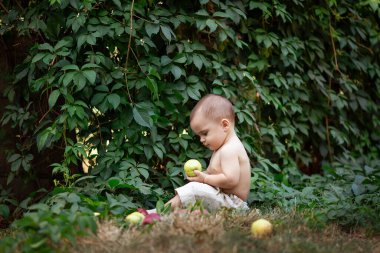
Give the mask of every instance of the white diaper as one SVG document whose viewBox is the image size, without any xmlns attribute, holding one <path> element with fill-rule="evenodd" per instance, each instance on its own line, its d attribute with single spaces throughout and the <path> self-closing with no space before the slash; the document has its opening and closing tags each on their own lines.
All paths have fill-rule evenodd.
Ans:
<svg viewBox="0 0 380 253">
<path fill-rule="evenodd" d="M 222 207 L 232 208 L 237 209 L 245 210 L 249 210 L 247 203 L 235 195 L 229 194 L 224 193 L 218 188 L 213 187 L 207 184 L 196 182 L 190 182 L 183 186 L 178 188 L 175 190 L 179 197 L 183 206 L 186 207 L 190 205 L 194 205 L 197 200 L 202 201 L 203 207 L 210 211 L 214 211 Z"/>
</svg>

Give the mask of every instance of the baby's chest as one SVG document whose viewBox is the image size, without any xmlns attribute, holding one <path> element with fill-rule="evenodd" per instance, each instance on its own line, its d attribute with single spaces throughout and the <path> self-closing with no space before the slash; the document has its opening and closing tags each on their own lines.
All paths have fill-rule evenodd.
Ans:
<svg viewBox="0 0 380 253">
<path fill-rule="evenodd" d="M 211 158 L 210 161 L 208 168 L 209 169 L 207 169 L 210 174 L 214 174 L 221 173 L 221 171 L 220 156 L 218 153 L 214 153 Z"/>
</svg>

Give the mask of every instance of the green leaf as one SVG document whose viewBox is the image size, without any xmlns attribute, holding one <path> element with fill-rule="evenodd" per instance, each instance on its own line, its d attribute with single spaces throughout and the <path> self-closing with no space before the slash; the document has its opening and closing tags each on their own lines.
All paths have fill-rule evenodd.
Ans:
<svg viewBox="0 0 380 253">
<path fill-rule="evenodd" d="M 169 27 L 165 26 L 163 26 L 161 25 L 160 27 L 163 34 L 165 38 L 169 41 L 171 41 L 173 32 L 172 31 Z M 173 36 L 174 38 L 174 35 Z"/>
<path fill-rule="evenodd" d="M 149 177 L 149 173 L 147 169 L 141 167 L 137 167 L 138 172 L 146 179 Z"/>
<path fill-rule="evenodd" d="M 80 4 L 79 1 L 80 0 L 70 0 L 70 2 L 71 6 L 77 10 L 78 10 L 80 5 L 78 4 Z"/>
<path fill-rule="evenodd" d="M 22 79 L 27 76 L 29 70 L 28 68 L 24 68 L 24 69 L 17 73 L 16 71 L 16 80 L 14 81 L 18 81 Z"/>
<path fill-rule="evenodd" d="M 165 55 L 160 58 L 160 62 L 162 66 L 165 66 L 171 63 L 173 61 L 167 56 Z"/>
<path fill-rule="evenodd" d="M 112 86 L 111 92 L 113 92 L 119 90 L 121 90 L 124 86 L 125 88 L 125 85 L 121 83 L 116 83 L 116 84 Z"/>
<path fill-rule="evenodd" d="M 47 53 L 39 53 L 35 55 L 32 59 L 32 63 L 38 62 L 39 61 L 47 55 L 49 54 Z"/>
<path fill-rule="evenodd" d="M 194 14 L 197 15 L 207 17 L 209 16 L 208 12 L 204 9 L 202 9 L 198 11 Z"/>
<path fill-rule="evenodd" d="M 117 109 L 118 105 L 119 107 L 120 101 L 120 96 L 118 94 L 114 93 L 110 94 L 107 97 L 107 101 L 112 105 L 114 109 Z"/>
<path fill-rule="evenodd" d="M 115 5 L 121 10 L 123 10 L 122 7 L 120 0 L 112 0 Z"/>
<path fill-rule="evenodd" d="M 187 60 L 186 54 L 182 53 L 177 54 L 173 59 L 173 63 L 174 62 L 181 64 L 185 63 Z"/>
<path fill-rule="evenodd" d="M 107 93 L 109 92 L 109 88 L 105 85 L 97 85 L 95 88 L 95 90 Z"/>
<path fill-rule="evenodd" d="M 52 60 L 56 57 L 55 56 L 51 54 L 47 54 L 42 60 L 46 65 L 50 65 Z"/>
<path fill-rule="evenodd" d="M 12 163 L 18 159 L 22 157 L 21 156 L 20 154 L 15 154 L 11 155 L 7 161 L 9 162 L 7 163 Z"/>
<path fill-rule="evenodd" d="M 48 102 L 50 110 L 52 108 L 53 108 L 56 103 L 58 98 L 60 95 L 61 94 L 59 90 L 54 90 L 54 92 L 53 90 L 49 96 Z"/>
<path fill-rule="evenodd" d="M 77 32 L 83 25 L 84 27 L 84 25 L 86 21 L 86 17 L 84 13 L 80 12 L 81 13 L 77 13 L 79 14 L 73 17 L 73 21 L 71 25 L 73 32 Z"/>
<path fill-rule="evenodd" d="M 5 218 L 8 218 L 10 213 L 9 207 L 8 206 L 4 204 L 0 204 L 0 215 Z"/>
<path fill-rule="evenodd" d="M 153 154 L 153 148 L 149 145 L 145 145 L 144 148 L 144 152 L 146 159 L 150 160 L 152 158 Z"/>
<path fill-rule="evenodd" d="M 81 90 L 85 87 L 86 83 L 86 79 L 82 72 L 80 71 L 78 72 L 76 72 L 73 79 L 74 83 L 75 87 L 76 85 L 76 90 L 77 92 Z"/>
<path fill-rule="evenodd" d="M 118 186 L 121 182 L 122 181 L 118 178 L 114 177 L 115 178 L 110 178 L 107 182 L 110 188 L 112 189 Z"/>
<path fill-rule="evenodd" d="M 8 174 L 6 185 L 8 185 L 13 181 L 15 177 L 15 173 L 11 172 Z"/>
<path fill-rule="evenodd" d="M 63 47 L 69 47 L 71 46 L 73 41 L 71 37 L 67 37 L 61 40 L 55 45 L 54 50 L 54 51 L 58 51 L 57 50 L 62 48 Z"/>
<path fill-rule="evenodd" d="M 200 81 L 199 77 L 195 76 L 196 75 L 192 75 L 188 77 L 186 81 L 188 83 L 195 84 L 199 82 Z"/>
<path fill-rule="evenodd" d="M 87 39 L 87 35 L 83 34 L 82 34 L 78 36 L 77 41 L 77 49 L 79 52 L 79 50 Z"/>
<path fill-rule="evenodd" d="M 186 150 L 188 146 L 188 141 L 181 138 L 179 140 L 180 145 L 185 149 L 183 150 Z"/>
<path fill-rule="evenodd" d="M 147 86 L 151 92 L 154 99 L 158 100 L 158 87 L 156 81 L 152 78 L 148 77 L 147 76 L 146 81 Z"/>
<path fill-rule="evenodd" d="M 138 103 L 134 108 L 133 106 L 133 117 L 136 122 L 137 123 L 142 126 L 150 128 L 151 126 L 151 119 L 148 113 L 145 108 L 141 107 Z"/>
<path fill-rule="evenodd" d="M 223 12 L 218 11 L 214 13 L 213 16 L 214 17 L 228 18 L 232 18 L 229 16 L 230 15 L 224 12 Z"/>
<path fill-rule="evenodd" d="M 86 63 L 88 64 L 84 64 L 81 69 L 83 70 L 88 69 L 100 68 L 101 67 L 97 64 L 91 63 Z"/>
<path fill-rule="evenodd" d="M 62 82 L 65 87 L 67 87 L 72 81 L 76 72 L 72 71 L 70 72 L 69 72 L 63 75 L 63 78 Z"/>
<path fill-rule="evenodd" d="M 107 93 L 97 93 L 92 97 L 91 102 L 92 105 L 97 105 L 101 103 L 102 101 L 103 103 L 103 101 L 107 95 Z"/>
<path fill-rule="evenodd" d="M 173 75 L 175 79 L 176 80 L 180 78 L 182 74 L 182 69 L 176 65 L 172 64 L 170 70 L 170 71 Z"/>
<path fill-rule="evenodd" d="M 94 35 L 97 33 L 95 33 L 87 35 L 86 40 L 86 42 L 90 45 L 94 45 L 92 46 L 96 45 L 96 37 Z"/>
<path fill-rule="evenodd" d="M 86 78 L 91 84 L 94 84 L 96 79 L 96 72 L 93 70 L 85 70 L 81 72 L 83 73 L 83 74 Z"/>
<path fill-rule="evenodd" d="M 227 34 L 223 31 L 220 31 L 218 34 L 218 38 L 220 42 L 224 42 L 227 38 Z"/>
<path fill-rule="evenodd" d="M 37 146 L 39 151 L 40 151 L 46 146 L 47 140 L 50 135 L 50 132 L 48 131 L 43 131 L 43 132 L 37 135 Z"/>
<path fill-rule="evenodd" d="M 163 159 L 164 155 L 165 149 L 163 145 L 158 143 L 159 144 L 154 145 L 153 147 L 154 151 L 160 159 Z"/>
<path fill-rule="evenodd" d="M 194 54 L 193 57 L 193 61 L 194 65 L 199 69 L 197 70 L 201 70 L 203 63 L 201 57 L 196 54 Z"/>
<path fill-rule="evenodd" d="M 201 97 L 201 95 L 197 86 L 193 85 L 194 86 L 188 86 L 187 89 L 187 93 L 189 96 L 190 97 L 195 100 L 199 100 Z"/>
<path fill-rule="evenodd" d="M 379 3 L 380 4 L 378 0 L 369 0 L 368 3 L 371 7 L 374 12 L 378 11 L 379 7 Z"/>
<path fill-rule="evenodd" d="M 218 26 L 216 22 L 214 21 L 216 20 L 210 19 L 209 19 L 206 21 L 206 25 L 209 27 L 210 31 L 210 32 L 214 32 L 217 28 Z"/>
<path fill-rule="evenodd" d="M 11 170 L 12 172 L 16 172 L 20 170 L 21 164 L 23 160 L 24 159 L 19 159 L 15 161 L 11 164 Z"/>
<path fill-rule="evenodd" d="M 46 50 L 52 53 L 54 52 L 54 48 L 49 44 L 47 43 L 45 43 L 38 46 L 39 51 L 40 50 Z"/>
<path fill-rule="evenodd" d="M 146 22 L 145 25 L 145 30 L 148 36 L 151 37 L 152 37 L 153 34 L 157 34 L 160 30 L 160 26 L 157 24 L 149 22 Z"/>
<path fill-rule="evenodd" d="M 81 198 L 75 193 L 71 193 L 67 196 L 69 197 L 67 198 L 70 203 L 77 203 L 81 201 Z"/>
<path fill-rule="evenodd" d="M 149 75 L 152 76 L 156 77 L 158 80 L 161 80 L 161 77 L 158 72 L 156 68 L 153 68 L 151 65 L 149 68 Z"/>
<path fill-rule="evenodd" d="M 69 65 L 65 65 L 64 68 L 63 66 L 61 70 L 65 71 L 68 70 L 74 70 L 79 71 L 79 67 L 77 65 L 71 64 Z"/>
</svg>

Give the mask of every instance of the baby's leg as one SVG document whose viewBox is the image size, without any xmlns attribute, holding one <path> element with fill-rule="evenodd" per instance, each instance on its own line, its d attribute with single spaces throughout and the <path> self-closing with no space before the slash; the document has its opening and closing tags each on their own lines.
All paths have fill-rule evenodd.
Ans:
<svg viewBox="0 0 380 253">
<path fill-rule="evenodd" d="M 181 207 L 182 206 L 181 201 L 177 193 L 175 196 L 166 203 L 165 202 L 165 206 L 169 205 L 169 204 L 171 205 L 171 209 L 174 210 Z M 152 213 L 157 213 L 157 211 L 154 207 L 154 209 L 147 210 L 147 211 L 149 214 Z"/>
</svg>

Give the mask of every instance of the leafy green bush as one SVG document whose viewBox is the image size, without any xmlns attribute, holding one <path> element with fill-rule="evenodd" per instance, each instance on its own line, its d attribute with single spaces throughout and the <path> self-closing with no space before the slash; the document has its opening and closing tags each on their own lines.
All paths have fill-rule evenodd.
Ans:
<svg viewBox="0 0 380 253">
<path fill-rule="evenodd" d="M 379 219 L 380 209 L 378 204 L 380 200 L 380 160 L 367 156 L 356 157 L 352 154 L 347 153 L 342 157 L 330 165 L 326 163 L 323 167 L 324 171 L 324 176 L 318 175 L 307 176 L 303 175 L 298 178 L 298 183 L 291 186 L 275 175 L 268 174 L 263 171 L 257 171 L 252 183 L 252 187 L 256 194 L 252 194 L 252 201 L 258 205 L 261 203 L 268 205 L 279 206 L 286 210 L 312 210 L 309 219 L 325 224 L 328 221 L 333 221 L 343 226 L 348 227 L 362 226 L 367 228 L 368 232 L 377 234 L 380 232 Z"/>
<path fill-rule="evenodd" d="M 0 184 L 0 191 L 1 189 L 0 196 L 0 216 L 4 218 L 2 219 L 6 219 L 10 218 L 12 210 L 20 204 L 18 202 L 12 194 L 10 190 L 11 189 L 5 190 Z"/>
<path fill-rule="evenodd" d="M 57 249 L 64 253 L 64 248 L 68 246 L 67 242 L 74 244 L 79 236 L 84 236 L 91 232 L 96 233 L 96 224 L 93 214 L 65 211 L 58 214 L 50 211 L 47 206 L 43 207 L 40 203 L 39 206 L 32 207 L 32 209 L 37 209 L 37 211 L 26 213 L 24 217 L 13 223 L 13 227 L 18 233 L 13 237 L 8 237 L 1 241 L 0 245 L 2 249 L 2 252 L 57 252 Z"/>
</svg>

